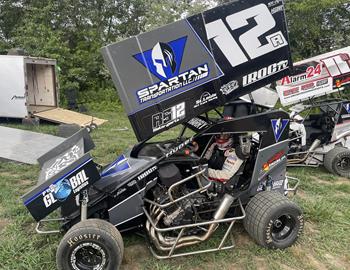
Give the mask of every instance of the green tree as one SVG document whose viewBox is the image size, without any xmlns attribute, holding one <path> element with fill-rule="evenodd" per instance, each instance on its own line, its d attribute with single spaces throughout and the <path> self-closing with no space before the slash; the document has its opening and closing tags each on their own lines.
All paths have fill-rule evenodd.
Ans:
<svg viewBox="0 0 350 270">
<path fill-rule="evenodd" d="M 0 53 L 3 53 L 12 46 L 12 38 L 17 26 L 20 24 L 24 12 L 23 8 L 22 1 L 5 0 L 0 0 Z"/>
<path fill-rule="evenodd" d="M 185 15 L 191 14 L 195 11 L 205 9 L 206 6 L 195 1 L 147 1 L 148 6 L 145 10 L 145 1 L 137 0 L 122 0 L 118 1 L 110 0 L 66 0 L 56 1 L 52 0 L 44 1 L 34 0 L 30 1 L 24 1 L 14 6 L 7 2 L 1 5 L 4 18 L 18 6 L 23 14 L 21 20 L 11 22 L 11 27 L 0 28 L 8 34 L 3 47 L 22 47 L 31 55 L 57 59 L 61 70 L 60 79 L 61 89 L 75 88 L 83 91 L 96 92 L 100 89 L 112 87 L 109 74 L 104 67 L 100 51 L 101 47 L 114 41 L 121 40 L 164 24 L 173 22 Z"/>
<path fill-rule="evenodd" d="M 347 46 L 350 44 L 350 5 L 347 0 L 289 0 L 286 5 L 287 17 L 289 28 L 291 46 L 294 60 L 299 60 Z"/>
<path fill-rule="evenodd" d="M 30 55 L 57 59 L 61 70 L 60 77 L 61 89 L 76 88 L 90 98 L 95 96 L 104 97 L 99 93 L 101 89 L 114 89 L 109 74 L 104 65 L 100 52 L 100 48 L 110 43 L 115 42 L 205 10 L 218 3 L 229 2 L 225 0 L 166 0 L 162 1 L 152 0 L 45 0 L 0 0 L 0 53 L 5 53 L 8 48 L 19 47 L 25 49 Z M 345 0 L 287 0 L 286 6 L 290 37 L 290 42 L 294 59 L 297 60 L 341 47 L 349 45 L 350 33 L 350 4 Z"/>
</svg>

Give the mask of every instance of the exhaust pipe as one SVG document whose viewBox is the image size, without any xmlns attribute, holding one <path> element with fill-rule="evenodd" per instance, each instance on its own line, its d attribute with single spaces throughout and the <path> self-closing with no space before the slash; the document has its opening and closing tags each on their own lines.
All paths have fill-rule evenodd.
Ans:
<svg viewBox="0 0 350 270">
<path fill-rule="evenodd" d="M 304 162 L 315 149 L 317 149 L 321 143 L 322 142 L 318 139 L 316 139 L 312 144 L 307 152 L 306 152 L 304 157 L 300 159 L 292 159 L 288 160 L 289 165 L 290 164 L 294 164 Z"/>
<path fill-rule="evenodd" d="M 160 232 L 156 232 L 154 228 L 150 224 L 146 224 L 146 228 L 147 228 L 151 238 L 158 249 L 163 251 L 167 251 L 171 250 L 173 246 L 176 242 L 176 237 L 164 237 Z M 215 231 L 219 225 L 217 224 L 211 224 L 208 229 L 206 233 L 202 236 L 189 236 L 181 237 L 177 242 L 176 248 L 178 248 L 193 245 L 204 241 L 208 239 Z M 213 221 L 219 220 L 224 218 L 231 206 L 234 201 L 234 197 L 228 194 L 225 194 L 219 206 L 215 212 L 213 216 Z M 161 217 L 158 215 L 156 221 L 158 223 Z"/>
</svg>

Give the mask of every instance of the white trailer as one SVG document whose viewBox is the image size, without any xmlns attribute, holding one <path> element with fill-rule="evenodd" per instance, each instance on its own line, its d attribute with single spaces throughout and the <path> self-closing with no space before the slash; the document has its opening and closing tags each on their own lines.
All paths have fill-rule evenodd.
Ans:
<svg viewBox="0 0 350 270">
<path fill-rule="evenodd" d="M 37 58 L 24 56 L 0 55 L 0 117 L 17 118 L 28 118 L 34 116 L 35 113 L 58 107 L 58 91 L 55 68 L 56 66 L 56 61 L 52 59 Z"/>
<path fill-rule="evenodd" d="M 56 60 L 53 59 L 39 58 L 27 56 L 0 55 L 0 117 L 13 118 L 39 118 L 58 123 L 75 124 L 84 127 L 92 124 L 99 125 L 105 122 L 105 120 L 59 108 L 59 90 L 57 82 L 56 65 Z"/>
</svg>

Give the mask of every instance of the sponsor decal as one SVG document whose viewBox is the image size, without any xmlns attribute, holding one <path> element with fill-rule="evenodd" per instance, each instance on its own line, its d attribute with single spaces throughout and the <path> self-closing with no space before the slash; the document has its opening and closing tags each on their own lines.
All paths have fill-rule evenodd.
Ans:
<svg viewBox="0 0 350 270">
<path fill-rule="evenodd" d="M 195 117 L 196 118 L 192 118 L 189 122 L 188 120 L 188 124 L 200 130 L 208 126 L 208 123 L 205 121 L 199 118 Z"/>
<path fill-rule="evenodd" d="M 165 43 L 159 42 L 151 49 L 134 55 L 134 58 L 144 66 L 148 71 L 159 79 L 159 82 L 137 91 L 137 99 L 140 104 L 145 103 L 182 88 L 195 82 L 201 81 L 209 77 L 210 70 L 208 63 L 203 63 L 184 72 L 180 72 L 182 60 L 187 40 L 187 36 Z"/>
<path fill-rule="evenodd" d="M 89 233 L 85 234 L 80 234 L 80 235 L 73 238 L 69 238 L 69 240 L 67 240 L 67 245 L 68 243 L 70 247 L 74 246 L 78 241 L 87 240 L 99 240 L 99 239 L 101 236 L 97 234 L 94 234 Z"/>
<path fill-rule="evenodd" d="M 72 192 L 72 188 L 70 183 L 68 179 L 63 179 L 58 182 L 57 183 L 50 186 L 49 189 L 52 193 L 54 198 L 58 200 L 59 201 L 65 201 L 71 193 Z"/>
<path fill-rule="evenodd" d="M 343 104 L 343 106 L 347 112 L 348 113 L 350 114 L 350 103 L 345 103 L 347 104 Z"/>
<path fill-rule="evenodd" d="M 313 94 L 316 91 L 327 91 L 323 89 L 326 89 L 330 87 L 330 82 L 327 77 L 327 79 L 322 79 L 318 81 L 307 83 L 303 85 L 290 88 L 287 88 L 287 89 L 283 91 L 283 96 L 284 98 L 291 97 L 295 95 L 297 95 L 309 92 L 310 90 Z"/>
<path fill-rule="evenodd" d="M 133 186 L 137 183 L 136 180 L 133 180 L 127 184 L 128 187 L 132 187 Z"/>
<path fill-rule="evenodd" d="M 83 162 L 72 170 L 59 177 L 56 176 L 54 180 L 49 180 L 44 182 L 28 193 L 23 198 L 23 202 L 37 222 L 38 221 L 46 217 L 46 216 L 68 200 L 73 200 L 77 198 L 76 195 L 100 179 L 100 175 L 90 155 L 87 154 L 82 157 Z"/>
<path fill-rule="evenodd" d="M 258 188 L 257 187 L 257 192 L 263 191 L 265 187 L 265 183 L 261 182 L 260 181 Z"/>
<path fill-rule="evenodd" d="M 101 175 L 102 177 L 111 175 L 128 170 L 131 167 L 128 161 L 128 157 L 127 159 L 124 155 L 121 155 L 111 164 L 103 171 Z"/>
<path fill-rule="evenodd" d="M 343 114 L 342 117 L 344 120 L 349 120 L 350 118 L 350 113 L 348 114 Z M 338 124 L 335 126 L 340 125 L 342 124 Z"/>
<path fill-rule="evenodd" d="M 288 89 L 284 91 L 283 92 L 283 96 L 285 97 L 293 95 L 299 93 L 299 85 L 298 87 L 294 87 L 290 89 Z"/>
<path fill-rule="evenodd" d="M 280 5 L 280 6 L 275 7 L 271 9 L 271 14 L 275 14 L 275 13 L 284 11 L 284 5 Z"/>
<path fill-rule="evenodd" d="M 270 8 L 271 11 L 271 14 L 274 14 L 278 12 L 284 11 L 284 7 L 283 0 L 275 0 L 270 2 L 266 5 Z"/>
<path fill-rule="evenodd" d="M 266 5 L 269 7 L 270 9 L 271 7 L 283 4 L 283 0 L 274 0 L 270 2 Z"/>
<path fill-rule="evenodd" d="M 207 104 L 207 103 L 217 99 L 217 94 L 215 93 L 212 94 L 208 92 L 204 92 L 201 96 L 199 100 L 196 100 L 196 104 L 195 104 L 194 108 L 196 108 L 203 105 Z"/>
<path fill-rule="evenodd" d="M 220 90 L 223 95 L 228 95 L 234 91 L 235 90 L 239 88 L 239 84 L 238 81 L 234 80 L 222 86 Z"/>
<path fill-rule="evenodd" d="M 224 169 L 228 169 L 231 167 L 227 165 L 229 164 L 233 165 L 237 162 L 237 158 L 238 157 L 229 155 L 228 157 L 227 155 L 227 158 L 223 166 Z M 228 164 L 225 163 L 227 162 Z M 226 156 L 226 153 L 225 154 Z"/>
<path fill-rule="evenodd" d="M 193 137 L 190 138 L 184 142 L 180 144 L 174 148 L 172 149 L 165 155 L 166 157 L 167 158 L 171 156 L 177 152 L 178 151 L 185 147 L 186 145 L 193 141 Z"/>
<path fill-rule="evenodd" d="M 155 132 L 168 127 L 173 124 L 185 118 L 186 114 L 185 107 L 185 102 L 176 105 L 156 114 L 152 115 L 152 124 L 153 132 Z"/>
<path fill-rule="evenodd" d="M 257 191 L 258 192 L 265 190 L 269 190 L 273 189 L 271 190 L 282 188 L 280 187 L 284 184 L 285 180 L 281 179 L 283 180 L 278 180 L 274 181 L 268 186 L 266 185 L 268 185 L 267 181 L 260 182 L 258 186 Z"/>
<path fill-rule="evenodd" d="M 47 169 L 45 173 L 46 177 L 46 180 L 55 175 L 62 170 L 71 164 L 79 158 L 78 151 L 79 153 L 80 149 L 77 145 L 74 145 L 70 150 L 70 151 L 65 154 L 61 157 L 57 158 L 55 162 L 48 168 Z"/>
<path fill-rule="evenodd" d="M 339 88 L 347 84 L 350 84 L 350 76 L 347 77 L 334 79 L 336 80 L 334 82 L 334 87 Z"/>
<path fill-rule="evenodd" d="M 310 83 L 308 83 L 301 86 L 301 91 L 306 91 L 314 88 L 315 86 L 316 85 L 312 82 Z"/>
<path fill-rule="evenodd" d="M 350 73 L 350 65 L 349 58 L 350 58 L 348 54 L 339 54 L 325 59 L 321 59 L 320 62 L 311 62 L 307 63 L 308 67 L 306 69 L 303 73 L 293 76 L 288 76 L 284 77 L 281 81 L 281 85 L 292 84 L 296 84 L 301 83 L 305 81 L 309 81 L 318 77 L 322 77 L 324 79 L 330 77 L 338 76 L 344 74 Z"/>
<path fill-rule="evenodd" d="M 284 181 L 283 179 L 282 180 L 278 180 L 274 181 L 273 180 L 272 189 L 277 189 L 281 187 L 283 185 Z"/>
<path fill-rule="evenodd" d="M 25 96 L 19 96 L 15 95 L 13 96 L 12 96 L 11 100 L 24 99 L 25 99 Z"/>
<path fill-rule="evenodd" d="M 288 60 L 283 60 L 277 63 L 274 63 L 257 71 L 255 71 L 243 77 L 243 87 L 247 86 L 264 79 L 268 77 L 278 73 L 288 68 L 289 68 Z"/>
<path fill-rule="evenodd" d="M 280 119 L 272 119 L 271 121 L 272 127 L 276 142 L 279 142 L 279 140 L 288 123 L 289 123 L 289 119 L 284 119 L 278 118 Z"/>
<path fill-rule="evenodd" d="M 282 105 L 288 105 L 302 101 L 312 97 L 320 96 L 328 93 L 329 94 L 336 91 L 343 86 L 350 83 L 350 58 L 348 53 L 338 53 L 338 54 L 324 58 L 321 55 L 318 60 L 311 61 L 295 66 L 296 74 L 292 76 L 287 76 L 280 80 L 277 86 L 277 90 L 281 99 Z"/>
<path fill-rule="evenodd" d="M 320 87 L 328 84 L 328 79 L 324 79 L 316 82 L 316 87 Z"/>
<path fill-rule="evenodd" d="M 126 191 L 126 188 L 122 188 L 117 191 L 117 196 L 121 195 L 123 193 Z"/>
<path fill-rule="evenodd" d="M 283 160 L 286 159 L 285 151 L 281 150 L 283 151 L 281 151 L 277 153 L 272 157 L 265 163 L 263 164 L 261 172 L 266 172 L 268 171 Z"/>
<path fill-rule="evenodd" d="M 166 43 L 159 42 L 151 49 L 133 56 L 150 71 L 154 75 L 163 81 L 172 77 L 179 75 L 180 68 L 186 44 L 187 37 L 183 37 L 176 40 Z"/>
<path fill-rule="evenodd" d="M 315 66 L 308 66 L 305 73 L 300 74 L 293 76 L 287 76 L 282 79 L 281 84 L 282 85 L 289 84 L 293 83 L 294 84 L 305 81 L 305 80 L 309 80 L 318 76 L 322 74 L 323 68 L 322 64 L 318 64 Z"/>
<path fill-rule="evenodd" d="M 275 19 L 266 4 L 261 3 L 228 16 L 223 20 L 222 18 L 218 20 L 209 23 L 205 25 L 208 39 L 213 39 L 232 67 L 235 67 L 254 59 L 272 52 L 288 45 L 288 42 L 281 31 L 273 31 L 276 25 Z M 247 31 L 242 33 L 238 38 L 239 42 L 239 45 L 232 35 L 231 31 L 234 31 L 247 25 L 251 21 L 253 21 L 255 25 Z"/>
<path fill-rule="evenodd" d="M 153 167 L 147 170 L 138 176 L 137 179 L 139 181 L 146 177 L 152 173 L 157 170 L 157 166 L 153 166 Z"/>
<path fill-rule="evenodd" d="M 61 202 L 65 201 L 69 197 L 71 193 L 76 194 L 82 189 L 88 185 L 88 181 L 89 179 L 86 175 L 85 170 L 83 170 L 68 179 L 64 179 L 60 180 L 56 183 L 49 186 L 49 188 L 45 190 L 42 194 L 45 207 L 47 208 L 58 201 Z"/>
</svg>

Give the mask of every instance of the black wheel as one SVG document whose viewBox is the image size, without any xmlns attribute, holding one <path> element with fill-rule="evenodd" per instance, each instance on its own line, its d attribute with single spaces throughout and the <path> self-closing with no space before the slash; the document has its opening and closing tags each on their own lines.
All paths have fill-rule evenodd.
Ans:
<svg viewBox="0 0 350 270">
<path fill-rule="evenodd" d="M 57 268 L 60 270 L 66 270 L 70 269 L 79 270 L 90 270 L 94 269 L 99 270 L 118 270 L 122 261 L 124 248 L 122 238 L 118 230 L 111 224 L 106 221 L 97 219 L 88 219 L 77 224 L 68 231 L 60 242 L 56 255 Z"/>
<path fill-rule="evenodd" d="M 350 150 L 346 148 L 340 147 L 336 147 L 331 150 L 327 152 L 324 158 L 324 165 L 326 169 L 330 172 L 338 175 L 344 177 L 350 178 Z"/>
<path fill-rule="evenodd" d="M 92 130 L 97 129 L 98 128 L 97 124 L 94 123 L 90 124 L 91 131 Z"/>
<path fill-rule="evenodd" d="M 302 211 L 297 205 L 286 197 L 279 193 L 270 191 L 265 191 L 259 193 L 252 198 L 245 209 L 246 213 L 246 216 L 244 220 L 244 226 L 249 235 L 260 245 L 267 248 L 273 248 L 284 249 L 294 244 L 303 230 L 304 223 Z"/>
</svg>

